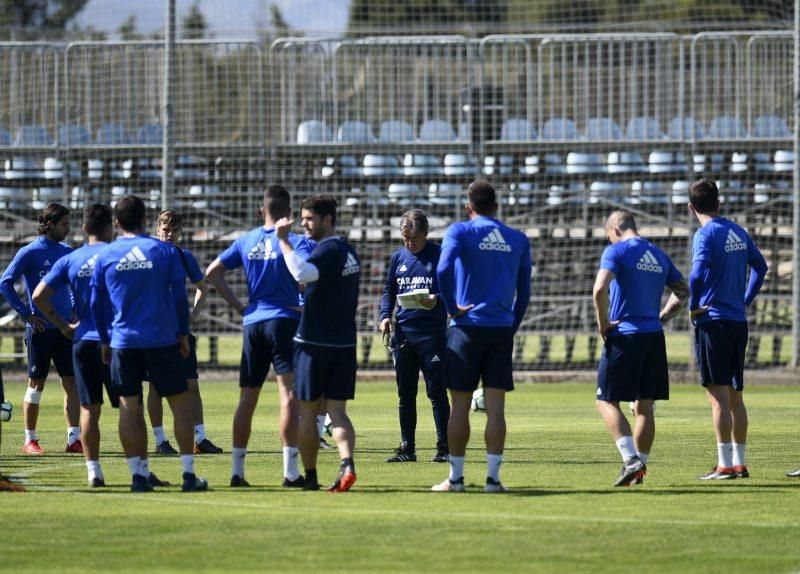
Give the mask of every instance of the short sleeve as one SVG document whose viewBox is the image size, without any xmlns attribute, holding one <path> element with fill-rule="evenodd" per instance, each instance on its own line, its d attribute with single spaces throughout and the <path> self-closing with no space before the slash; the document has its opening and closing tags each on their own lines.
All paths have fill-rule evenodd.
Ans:
<svg viewBox="0 0 800 574">
<path fill-rule="evenodd" d="M 694 235 L 692 251 L 692 262 L 704 261 L 709 263 L 711 260 L 711 250 L 710 237 L 700 229 Z"/>
<path fill-rule="evenodd" d="M 47 274 L 42 280 L 47 286 L 54 290 L 58 290 L 68 284 L 69 280 L 68 275 L 68 259 L 66 256 L 57 260 Z"/>
<path fill-rule="evenodd" d="M 204 274 L 200 268 L 198 262 L 192 253 L 187 250 L 181 250 L 186 264 L 186 273 L 189 279 L 193 283 L 197 283 L 204 279 Z"/>
<path fill-rule="evenodd" d="M 182 254 L 177 247 L 171 246 L 171 249 L 167 252 L 171 259 L 170 262 L 170 283 L 173 284 L 179 282 L 183 283 L 188 275 L 184 267 Z"/>
<path fill-rule="evenodd" d="M 618 252 L 613 245 L 608 245 L 605 249 L 601 257 L 600 269 L 605 269 L 617 274 L 619 273 L 619 256 Z"/>
<path fill-rule="evenodd" d="M 243 263 L 241 252 L 242 252 L 242 245 L 245 236 L 242 236 L 234 241 L 228 248 L 219 255 L 219 258 L 227 270 L 231 270 L 240 267 Z"/>
</svg>

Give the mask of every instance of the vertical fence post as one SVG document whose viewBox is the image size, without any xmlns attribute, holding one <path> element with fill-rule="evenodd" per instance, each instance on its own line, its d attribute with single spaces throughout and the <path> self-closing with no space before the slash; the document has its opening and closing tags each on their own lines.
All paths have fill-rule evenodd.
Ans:
<svg viewBox="0 0 800 574">
<path fill-rule="evenodd" d="M 800 0 L 794 0 L 794 46 L 793 69 L 794 82 L 793 89 L 794 93 L 793 104 L 794 119 L 793 144 L 794 156 L 793 179 L 793 259 L 792 302 L 792 351 L 791 366 L 796 369 L 800 364 Z"/>
<path fill-rule="evenodd" d="M 162 173 L 161 206 L 162 210 L 168 209 L 173 186 L 175 161 L 174 146 L 174 111 L 173 107 L 174 95 L 174 81 L 175 77 L 174 66 L 175 33 L 176 27 L 175 0 L 166 0 L 165 56 L 164 63 L 164 85 L 162 115 L 163 134 L 162 151 Z"/>
</svg>

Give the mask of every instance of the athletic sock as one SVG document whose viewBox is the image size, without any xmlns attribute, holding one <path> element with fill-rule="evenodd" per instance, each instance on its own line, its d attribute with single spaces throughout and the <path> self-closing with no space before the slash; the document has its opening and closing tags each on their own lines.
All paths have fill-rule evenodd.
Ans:
<svg viewBox="0 0 800 574">
<path fill-rule="evenodd" d="M 38 440 L 38 437 L 35 429 L 31 430 L 29 429 L 25 429 L 25 438 L 26 442 L 30 441 L 34 441 Z"/>
<path fill-rule="evenodd" d="M 340 464 L 340 468 L 349 472 L 355 474 L 355 467 L 354 462 L 352 457 L 341 459 Z"/>
<path fill-rule="evenodd" d="M 717 443 L 718 455 L 718 467 L 728 468 L 732 468 L 733 464 L 732 457 L 732 443 L 728 442 L 729 443 Z"/>
<path fill-rule="evenodd" d="M 195 474 L 194 463 L 194 454 L 181 454 L 181 459 L 183 467 L 183 472 L 186 473 Z"/>
<path fill-rule="evenodd" d="M 637 456 L 633 438 L 631 435 L 626 435 L 616 440 L 616 444 L 624 463 L 626 463 Z"/>
<path fill-rule="evenodd" d="M 733 466 L 746 466 L 746 443 L 735 443 L 735 441 L 732 445 L 732 462 Z"/>
<path fill-rule="evenodd" d="M 496 481 L 500 483 L 499 473 L 502 462 L 503 456 L 502 454 L 492 454 L 487 452 L 486 458 L 487 460 L 487 477 L 491 478 Z"/>
<path fill-rule="evenodd" d="M 642 462 L 642 463 L 646 465 L 649 459 L 649 453 L 637 452 L 638 459 L 639 458 Z"/>
<path fill-rule="evenodd" d="M 199 424 L 194 426 L 194 430 L 195 442 L 199 444 L 200 443 L 207 438 L 205 433 L 204 424 Z"/>
<path fill-rule="evenodd" d="M 448 478 L 451 481 L 457 480 L 463 478 L 464 474 L 464 468 L 465 456 L 455 456 L 451 454 L 449 458 L 450 473 Z"/>
<path fill-rule="evenodd" d="M 296 480 L 300 475 L 298 467 L 298 447 L 283 447 L 283 461 L 284 477 L 291 481 Z"/>
<path fill-rule="evenodd" d="M 146 458 L 140 458 L 139 470 L 139 474 L 145 477 L 149 477 L 150 473 L 149 464 L 149 460 Z"/>
<path fill-rule="evenodd" d="M 153 427 L 152 429 L 155 439 L 156 444 L 157 446 L 166 441 L 166 437 L 163 425 L 158 427 Z"/>
<path fill-rule="evenodd" d="M 104 476 L 98 460 L 92 460 L 86 461 L 86 465 L 88 476 L 88 480 L 91 481 L 95 478 L 104 479 Z"/>
<path fill-rule="evenodd" d="M 232 447 L 232 468 L 231 475 L 237 475 L 241 478 L 244 478 L 245 456 L 246 458 L 247 449 L 246 447 L 242 448 Z"/>
<path fill-rule="evenodd" d="M 322 437 L 324 433 L 325 429 L 325 415 L 318 415 L 316 418 L 318 433 L 320 437 Z"/>
<path fill-rule="evenodd" d="M 80 437 L 80 431 L 79 427 L 68 427 L 67 432 L 67 442 L 68 446 L 76 442 Z"/>
<path fill-rule="evenodd" d="M 132 475 L 135 475 L 139 473 L 140 461 L 140 456 L 131 457 L 126 459 L 129 468 Z"/>
</svg>

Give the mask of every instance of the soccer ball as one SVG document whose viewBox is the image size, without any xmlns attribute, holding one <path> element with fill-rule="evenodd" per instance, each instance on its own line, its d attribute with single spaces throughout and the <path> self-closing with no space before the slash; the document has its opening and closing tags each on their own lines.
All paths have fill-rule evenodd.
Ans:
<svg viewBox="0 0 800 574">
<path fill-rule="evenodd" d="M 472 411 L 479 412 L 485 412 L 485 408 L 484 389 L 479 387 L 472 395 L 471 406 Z"/>
<path fill-rule="evenodd" d="M 635 414 L 635 401 L 631 401 L 630 403 L 629 401 L 629 409 L 631 414 Z M 655 412 L 656 408 L 656 401 L 653 401 L 653 412 Z"/>
<path fill-rule="evenodd" d="M 0 405 L 0 422 L 5 422 L 9 421 L 12 417 L 13 407 L 11 403 L 7 401 L 3 401 Z"/>
</svg>

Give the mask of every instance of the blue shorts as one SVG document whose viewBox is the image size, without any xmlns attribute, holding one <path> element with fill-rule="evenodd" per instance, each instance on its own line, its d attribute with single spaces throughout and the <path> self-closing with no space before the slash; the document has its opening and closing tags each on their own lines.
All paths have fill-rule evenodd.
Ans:
<svg viewBox="0 0 800 574">
<path fill-rule="evenodd" d="M 244 326 L 242 352 L 240 366 L 240 387 L 261 388 L 265 381 L 271 364 L 273 364 L 275 373 L 279 375 L 290 373 L 294 370 L 293 362 L 294 346 L 293 339 L 296 333 L 299 321 L 295 319 L 283 318 L 278 318 L 251 324 Z"/>
<path fill-rule="evenodd" d="M 72 342 L 68 339 L 57 329 L 47 329 L 42 332 L 36 332 L 28 325 L 25 332 L 24 340 L 27 348 L 28 358 L 28 376 L 32 379 L 46 379 L 49 373 L 51 361 L 55 363 L 56 369 L 60 377 L 70 377 L 74 376 L 72 357 Z"/>
<path fill-rule="evenodd" d="M 646 333 L 618 334 L 609 335 L 604 343 L 598 368 L 596 399 L 607 402 L 634 401 L 639 399 L 652 400 L 667 400 L 669 396 L 669 382 L 665 340 L 663 331 Z"/>
<path fill-rule="evenodd" d="M 335 348 L 299 343 L 295 343 L 294 359 L 295 369 L 295 394 L 299 400 L 313 401 L 323 397 L 328 399 L 341 401 L 354 399 L 356 376 L 356 347 Z"/>
<path fill-rule="evenodd" d="M 748 339 L 748 325 L 746 321 L 710 320 L 698 324 L 695 328 L 695 349 L 697 364 L 703 386 L 714 385 L 730 386 L 737 391 L 742 391 L 744 386 L 743 376 L 746 350 Z"/>
<path fill-rule="evenodd" d="M 112 406 L 117 409 L 119 402 L 111 382 L 110 367 L 102 361 L 101 343 L 97 341 L 83 340 L 73 343 L 72 350 L 75 377 L 81 404 L 86 405 L 103 403 L 103 388 L 105 388 Z"/>
<path fill-rule="evenodd" d="M 150 382 L 160 396 L 166 397 L 182 393 L 187 391 L 187 384 L 183 369 L 183 361 L 177 344 L 160 347 L 119 349 L 112 347 L 112 357 L 111 372 L 115 393 L 121 397 L 142 396 L 142 382 L 148 373 Z"/>
<path fill-rule="evenodd" d="M 445 353 L 446 387 L 454 391 L 471 392 L 475 391 L 481 381 L 484 387 L 510 391 L 514 390 L 512 363 L 514 336 L 514 327 L 495 327 L 457 326 L 448 327 Z"/>
</svg>

